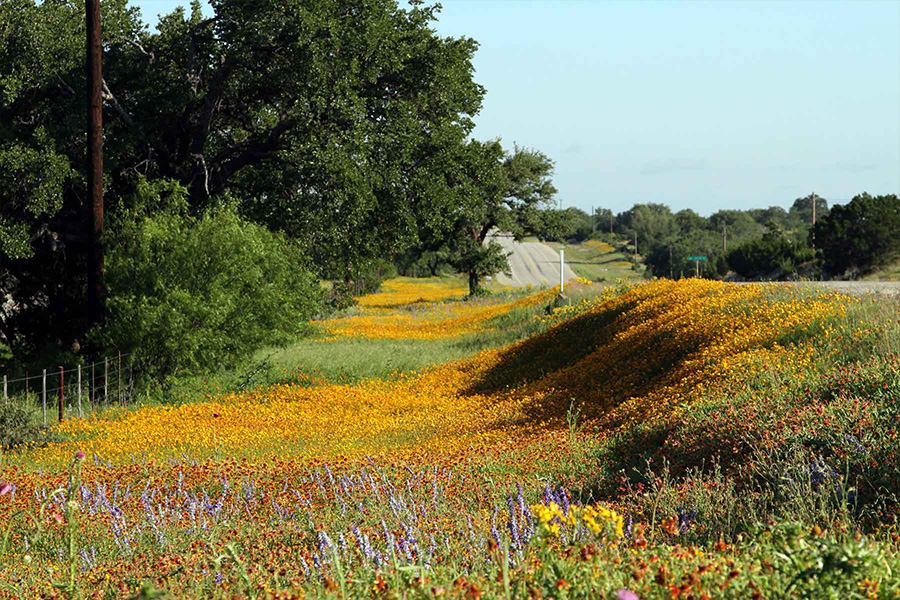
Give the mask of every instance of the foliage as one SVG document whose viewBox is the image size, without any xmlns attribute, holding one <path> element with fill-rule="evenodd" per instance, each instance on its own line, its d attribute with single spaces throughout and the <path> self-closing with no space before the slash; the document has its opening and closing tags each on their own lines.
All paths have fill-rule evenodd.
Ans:
<svg viewBox="0 0 900 600">
<path fill-rule="evenodd" d="M 235 363 L 267 344 L 277 343 L 296 333 L 318 308 L 319 288 L 296 245 L 238 217 L 232 208 L 212 208 L 196 219 L 173 211 L 122 223 L 114 235 L 107 263 L 110 321 L 97 335 L 103 343 L 134 354 L 135 364 L 148 376 L 159 381 L 171 376 L 207 371 Z"/>
<path fill-rule="evenodd" d="M 787 237 L 772 225 L 769 231 L 761 238 L 745 242 L 729 252 L 727 259 L 728 265 L 743 277 L 751 279 L 766 277 L 782 278 L 795 272 L 800 263 L 814 259 L 812 249 L 804 244 L 798 244 Z"/>
<path fill-rule="evenodd" d="M 47 428 L 42 426 L 39 411 L 35 411 L 32 405 L 21 399 L 14 398 L 5 402 L 0 403 L 0 452 L 23 447 L 38 447 L 56 438 L 52 435 L 48 436 Z"/>
<path fill-rule="evenodd" d="M 636 238 L 639 253 L 647 253 L 651 244 L 665 244 L 671 240 L 676 232 L 676 223 L 668 206 L 657 203 L 647 203 L 645 204 L 636 204 L 626 212 L 617 215 L 617 230 L 625 233 L 631 241 Z"/>
<path fill-rule="evenodd" d="M 229 195 L 241 215 L 300 241 L 321 276 L 341 278 L 418 241 L 418 221 L 439 221 L 450 198 L 440 184 L 445 149 L 460 144 L 470 132 L 485 90 L 472 81 L 475 40 L 439 37 L 431 26 L 439 10 L 416 2 L 402 9 L 392 0 L 215 1 L 212 16 L 204 19 L 199 2 L 161 17 L 156 31 L 147 30 L 137 9 L 120 0 L 102 2 L 104 49 L 104 192 L 110 221 L 135 193 L 138 172 L 150 183 L 166 179 L 183 187 L 191 215 L 197 216 Z M 3 329 L 17 354 L 83 341 L 87 322 L 84 313 L 87 198 L 83 154 L 85 91 L 83 3 L 13 0 L 0 4 L 0 181 L 0 266 L 0 289 L 11 294 L 18 311 L 4 320 Z"/>
<path fill-rule="evenodd" d="M 227 597 L 272 594 L 354 598 L 396 595 L 410 597 L 699 597 L 890 597 L 898 592 L 900 562 L 893 536 L 897 520 L 897 402 L 900 386 L 897 303 L 809 292 L 787 285 L 737 285 L 698 280 L 619 287 L 537 318 L 533 309 L 518 316 L 543 323 L 535 337 L 422 372 L 340 385 L 311 371 L 303 381 L 225 395 L 210 391 L 205 400 L 167 407 L 142 407 L 89 420 L 67 420 L 60 429 L 66 441 L 23 454 L 31 466 L 0 471 L 16 488 L 14 495 L 0 481 L 0 511 L 10 532 L 0 551 L 0 574 L 14 595 L 49 592 L 46 571 L 74 573 L 71 589 L 177 597 Z M 401 315 L 421 312 L 429 300 L 479 312 L 478 302 L 457 301 L 465 287 L 403 279 L 360 301 L 368 309 Z M 52 499 L 55 490 L 80 477 L 84 482 L 75 504 Z M 81 447 L 98 453 L 81 468 L 69 459 Z M 341 337 L 342 351 L 359 354 L 359 347 Z M 505 327 L 506 322 L 483 320 L 482 326 Z M 41 508 L 43 518 L 20 518 Z"/>
<path fill-rule="evenodd" d="M 848 205 L 835 205 L 827 217 L 818 221 L 815 228 L 816 245 L 823 257 L 825 269 L 836 276 L 842 276 L 846 271 L 866 272 L 889 263 L 900 257 L 900 199 L 895 195 L 872 196 L 864 193 L 854 197 Z"/>
<path fill-rule="evenodd" d="M 651 274 L 657 277 L 664 277 L 677 279 L 683 276 L 693 277 L 698 269 L 694 261 L 690 261 L 688 257 L 699 255 L 706 256 L 708 260 L 700 262 L 699 269 L 700 276 L 714 278 L 720 274 L 718 267 L 719 262 L 722 257 L 721 239 L 718 233 L 705 229 L 692 229 L 671 238 L 667 243 L 652 242 L 646 251 L 644 262 Z"/>
<path fill-rule="evenodd" d="M 477 295 L 485 277 L 508 269 L 507 257 L 499 244 L 492 241 L 484 245 L 489 233 L 496 229 L 520 239 L 526 234 L 541 231 L 545 224 L 545 209 L 551 207 L 556 190 L 551 181 L 553 162 L 539 151 L 516 147 L 512 154 L 507 154 L 498 141 L 484 142 L 473 140 L 466 144 L 459 146 L 447 171 L 448 187 L 454 200 L 444 214 L 442 226 L 432 229 L 433 250 L 445 249 L 449 266 L 469 276 L 470 294 Z"/>
</svg>

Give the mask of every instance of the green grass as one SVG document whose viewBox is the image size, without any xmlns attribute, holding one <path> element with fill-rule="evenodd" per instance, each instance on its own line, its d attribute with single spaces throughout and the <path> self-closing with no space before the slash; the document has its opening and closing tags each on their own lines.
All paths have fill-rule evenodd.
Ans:
<svg viewBox="0 0 900 600">
<path fill-rule="evenodd" d="M 551 242 L 547 244 L 557 250 L 564 249 L 566 262 L 578 276 L 594 281 L 607 282 L 612 282 L 618 279 L 637 280 L 642 278 L 643 268 L 638 257 L 640 271 L 635 271 L 631 265 L 633 255 L 627 252 L 627 246 L 623 246 L 620 240 L 614 238 L 613 243 L 615 250 L 594 246 L 587 242 L 572 244 Z M 609 235 L 598 237 L 597 241 L 609 242 Z"/>
<path fill-rule="evenodd" d="M 243 389 L 278 383 L 307 383 L 311 380 L 326 380 L 331 383 L 352 384 L 371 378 L 389 379 L 398 375 L 421 371 L 431 366 L 472 356 L 482 350 L 504 346 L 535 334 L 547 327 L 535 317 L 544 314 L 547 305 L 539 305 L 517 309 L 489 320 L 481 331 L 454 338 L 426 340 L 407 339 L 327 338 L 320 330 L 283 348 L 269 348 L 255 354 L 254 358 L 236 371 L 223 371 L 210 375 L 184 378 L 168 393 L 164 401 L 190 401 L 209 389 L 221 391 Z M 599 294 L 601 287 L 569 291 L 569 301 L 575 302 L 584 297 Z M 492 292 L 503 299 L 510 300 L 536 290 L 505 290 Z M 355 306 L 347 311 L 352 314 L 358 310 Z M 147 397 L 148 401 L 161 400 Z M 465 300 L 450 300 L 457 303 Z"/>
<path fill-rule="evenodd" d="M 862 278 L 863 280 L 872 281 L 900 281 L 900 260 L 880 268 Z"/>
</svg>

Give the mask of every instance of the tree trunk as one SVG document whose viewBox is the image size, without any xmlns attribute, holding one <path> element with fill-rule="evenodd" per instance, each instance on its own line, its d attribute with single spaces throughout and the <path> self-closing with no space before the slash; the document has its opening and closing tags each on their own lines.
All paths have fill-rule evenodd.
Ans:
<svg viewBox="0 0 900 600">
<path fill-rule="evenodd" d="M 480 289 L 480 277 L 474 272 L 468 272 L 469 282 L 469 296 L 475 296 Z"/>
</svg>

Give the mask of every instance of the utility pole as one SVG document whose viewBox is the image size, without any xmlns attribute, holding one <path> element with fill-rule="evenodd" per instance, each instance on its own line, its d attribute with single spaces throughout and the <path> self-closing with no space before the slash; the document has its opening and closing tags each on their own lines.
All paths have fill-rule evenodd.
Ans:
<svg viewBox="0 0 900 600">
<path fill-rule="evenodd" d="M 634 236 L 634 261 L 636 265 L 637 259 L 637 252 L 638 254 L 637 245 L 637 235 L 635 231 Z"/>
<path fill-rule="evenodd" d="M 723 222 L 722 242 L 723 252 L 723 254 L 727 253 L 726 229 L 726 226 Z"/>
<path fill-rule="evenodd" d="M 94 324 L 102 324 L 105 319 L 104 250 L 102 238 L 104 227 L 103 181 L 102 124 L 102 74 L 100 20 L 100 0 L 87 0 L 85 5 L 87 30 L 86 47 L 88 94 L 88 164 L 87 182 L 92 213 L 89 221 L 90 245 L 88 260 L 88 311 L 89 321 Z"/>
<path fill-rule="evenodd" d="M 591 210 L 592 232 L 592 236 L 595 231 L 596 229 L 596 218 L 595 209 L 592 205 Z"/>
<path fill-rule="evenodd" d="M 668 249 L 669 251 L 669 257 L 670 275 L 670 279 L 674 279 L 673 274 L 672 253 L 672 251 L 671 244 Z"/>
</svg>

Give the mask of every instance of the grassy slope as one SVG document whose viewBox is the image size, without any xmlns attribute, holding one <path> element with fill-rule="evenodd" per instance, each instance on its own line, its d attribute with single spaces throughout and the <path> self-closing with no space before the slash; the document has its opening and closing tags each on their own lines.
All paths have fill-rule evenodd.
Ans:
<svg viewBox="0 0 900 600">
<path fill-rule="evenodd" d="M 887 598 L 898 592 L 896 534 L 900 403 L 900 303 L 885 301 L 856 303 L 846 317 L 834 320 L 833 334 L 823 339 L 823 326 L 801 328 L 778 340 L 783 344 L 822 339 L 826 358 L 809 365 L 808 376 L 800 379 L 773 362 L 770 368 L 748 376 L 726 394 L 702 398 L 685 410 L 607 433 L 570 410 L 568 423 L 543 435 L 449 459 L 446 464 L 476 481 L 476 487 L 449 487 L 435 505 L 434 519 L 458 520 L 460 514 L 473 514 L 477 524 L 486 527 L 492 504 L 505 508 L 504 498 L 516 481 L 525 481 L 528 502 L 536 501 L 536 481 L 565 486 L 575 501 L 608 501 L 643 525 L 647 540 L 637 533 L 620 545 L 603 541 L 591 548 L 549 539 L 533 551 L 540 560 L 527 568 L 513 568 L 505 577 L 483 538 L 461 561 L 435 564 L 424 584 L 415 566 L 383 570 L 383 576 L 355 566 L 343 597 L 370 597 L 381 581 L 412 599 L 434 597 L 438 588 L 455 597 L 563 596 L 572 597 L 613 597 L 620 586 L 638 590 L 641 598 L 672 598 L 681 585 L 680 595 L 743 598 L 758 590 L 764 597 L 871 597 L 874 589 Z M 480 391 L 498 391 L 522 383 L 525 372 L 535 379 L 584 388 L 594 376 L 597 386 L 616 373 L 581 371 L 577 383 L 566 374 L 566 366 L 613 342 L 614 334 L 626 331 L 627 322 L 613 323 L 636 309 L 629 301 L 614 311 L 584 312 L 552 329 L 535 322 L 542 306 L 501 316 L 487 331 L 458 339 L 304 341 L 271 358 L 275 368 L 313 370 L 345 382 L 388 374 L 396 368 L 415 368 L 527 336 L 529 340 L 504 352 L 502 360 L 473 386 Z M 259 533 L 240 531 L 241 547 L 260 563 L 285 526 L 272 514 L 272 529 L 261 523 Z M 320 498 L 310 478 L 318 525 L 333 531 L 347 524 L 327 494 Z M 381 517 L 400 530 L 385 507 L 366 503 L 366 513 L 352 517 L 375 539 Z M 181 596 L 221 594 L 212 582 L 193 588 L 174 577 L 155 584 Z M 308 595 L 337 596 L 333 569 L 329 580 L 315 580 L 307 589 Z M 299 540 L 312 535 L 296 530 L 285 544 L 295 572 Z M 662 356 L 653 366 L 660 378 L 685 356 Z M 431 503 L 431 490 L 420 481 L 409 493 Z M 277 493 L 283 472 L 259 473 L 261 484 L 269 476 Z M 239 570 L 226 564 L 226 582 L 240 583 Z M 565 415 L 568 398 L 560 394 L 551 409 Z M 880 530 L 879 541 L 873 545 L 858 535 Z M 406 474 L 398 464 L 398 488 L 403 489 Z M 506 540 L 506 521 L 501 512 L 499 529 Z M 664 312 L 643 315 L 665 321 Z M 284 578 L 273 587 L 290 587 Z"/>
<path fill-rule="evenodd" d="M 555 249 L 564 249 L 566 261 L 576 274 L 592 281 L 605 282 L 612 282 L 620 279 L 631 280 L 641 279 L 641 271 L 632 270 L 632 255 L 627 253 L 627 249 L 621 249 L 619 240 L 614 240 L 615 247 L 609 245 L 606 238 L 574 244 L 568 244 L 551 242 L 547 244 Z"/>
</svg>

